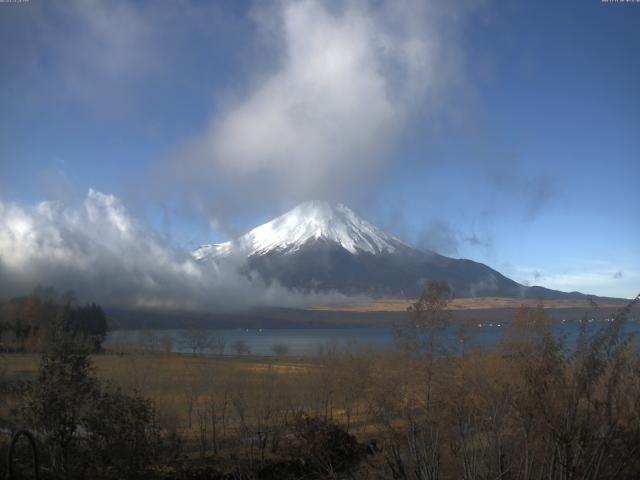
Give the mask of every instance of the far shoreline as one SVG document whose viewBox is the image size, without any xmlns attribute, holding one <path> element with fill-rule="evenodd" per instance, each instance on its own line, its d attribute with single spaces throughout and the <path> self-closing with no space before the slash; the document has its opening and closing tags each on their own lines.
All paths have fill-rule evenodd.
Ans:
<svg viewBox="0 0 640 480">
<path fill-rule="evenodd" d="M 247 328 L 252 329 L 324 329 L 390 327 L 407 319 L 407 307 L 413 300 L 395 299 L 379 299 L 366 304 L 335 306 L 314 306 L 302 309 L 284 308 L 263 308 L 241 313 L 210 313 L 189 311 L 111 308 L 105 308 L 110 323 L 109 330 L 136 330 L 149 329 L 154 330 L 196 328 L 221 329 Z M 539 301 L 534 299 L 487 298 L 464 299 L 453 299 L 449 307 L 454 322 L 499 322 L 508 323 L 521 305 L 536 306 Z M 587 299 L 560 299 L 542 301 L 545 311 L 554 321 L 569 320 L 579 320 L 594 311 Z M 599 305 L 598 316 L 608 317 L 618 311 L 628 302 L 622 299 L 608 299 Z"/>
</svg>

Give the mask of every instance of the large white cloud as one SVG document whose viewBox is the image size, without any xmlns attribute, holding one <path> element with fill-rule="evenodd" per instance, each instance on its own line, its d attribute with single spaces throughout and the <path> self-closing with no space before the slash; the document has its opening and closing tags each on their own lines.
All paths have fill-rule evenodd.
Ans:
<svg viewBox="0 0 640 480">
<path fill-rule="evenodd" d="M 38 284 L 52 286 L 60 290 L 72 289 L 84 301 L 96 301 L 115 306 L 197 309 L 225 311 L 250 308 L 256 306 L 299 306 L 318 301 L 335 301 L 341 299 L 340 295 L 303 295 L 276 285 L 267 286 L 258 280 L 239 275 L 232 264 L 222 267 L 198 264 L 188 253 L 170 248 L 154 233 L 146 229 L 129 214 L 122 203 L 114 196 L 90 190 L 81 205 L 68 205 L 56 202 L 43 202 L 31 208 L 0 201 L 0 296 L 24 294 Z"/>
<path fill-rule="evenodd" d="M 120 114 L 141 134 L 156 135 L 156 110 L 150 115 L 145 106 L 151 93 L 172 91 L 180 99 L 186 87 L 202 95 L 202 105 L 211 105 L 211 113 L 201 129 L 186 127 L 191 138 L 181 137 L 162 157 L 170 157 L 168 172 L 151 160 L 161 180 L 148 189 L 164 202 L 176 188 L 186 196 L 186 211 L 195 207 L 226 228 L 250 208 L 264 214 L 282 210 L 294 202 L 314 198 L 331 198 L 351 202 L 362 189 L 373 189 L 380 174 L 398 164 L 393 152 L 399 138 L 412 128 L 428 129 L 428 122 L 421 121 L 438 111 L 463 82 L 460 28 L 475 0 L 452 3 L 435 0 L 277 0 L 273 2 L 255 2 L 249 9 L 250 22 L 245 21 L 246 9 L 227 8 L 214 3 L 180 0 L 151 5 L 124 1 L 72 0 L 64 2 L 34 2 L 6 22 L 18 24 L 24 52 L 9 65 L 18 91 L 22 91 L 25 79 L 47 78 L 56 101 L 81 100 L 103 112 Z M 216 88 L 207 94 L 201 82 Z M 176 113 L 170 105 L 165 113 L 173 118 Z M 216 74 L 226 68 L 231 74 Z"/>
<path fill-rule="evenodd" d="M 236 90 L 225 108 L 217 109 L 206 130 L 174 157 L 172 173 L 186 176 L 187 189 L 192 193 L 194 183 L 207 182 L 205 191 L 218 190 L 227 202 L 233 202 L 233 191 L 242 192 L 241 204 L 254 192 L 264 200 L 275 197 L 286 201 L 338 196 L 371 183 L 371 179 L 393 160 L 389 152 L 415 116 L 433 113 L 459 77 L 459 44 L 457 32 L 462 9 L 431 1 L 361 1 L 331 2 L 304 0 L 279 2 L 257 7 L 252 15 L 268 61 L 258 62 L 262 67 L 248 79 L 248 88 Z"/>
</svg>

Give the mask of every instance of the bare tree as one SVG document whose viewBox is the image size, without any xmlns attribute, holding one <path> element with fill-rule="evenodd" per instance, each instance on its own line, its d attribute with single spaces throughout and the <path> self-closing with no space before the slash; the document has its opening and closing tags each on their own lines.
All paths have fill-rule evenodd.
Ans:
<svg viewBox="0 0 640 480">
<path fill-rule="evenodd" d="M 409 318 L 404 324 L 396 325 L 395 330 L 396 337 L 401 346 L 409 353 L 425 360 L 425 386 L 424 397 L 425 407 L 428 411 L 431 405 L 434 371 L 434 360 L 436 352 L 443 354 L 447 351 L 442 345 L 438 344 L 442 334 L 451 323 L 451 313 L 446 309 L 451 298 L 451 290 L 445 282 L 431 282 L 428 287 L 417 301 L 408 307 Z"/>
<path fill-rule="evenodd" d="M 250 348 L 245 341 L 241 339 L 236 339 L 233 344 L 233 348 L 237 355 L 240 356 L 246 354 L 250 354 Z"/>
<path fill-rule="evenodd" d="M 198 328 L 194 326 L 191 326 L 182 331 L 182 336 L 183 344 L 192 351 L 193 356 L 195 356 L 199 353 L 202 353 L 211 347 L 211 336 L 209 331 L 202 328 Z"/>
<path fill-rule="evenodd" d="M 273 352 L 276 356 L 284 356 L 288 354 L 289 352 L 289 346 L 285 344 L 281 343 L 277 343 L 271 346 L 272 353 Z"/>
<path fill-rule="evenodd" d="M 168 354 L 172 352 L 173 348 L 173 340 L 171 336 L 165 335 L 159 338 L 159 345 L 162 352 L 166 354 Z"/>
<path fill-rule="evenodd" d="M 146 353 L 151 353 L 159 351 L 159 340 L 157 335 L 152 329 L 146 328 L 140 332 L 139 339 L 141 345 L 143 349 Z"/>
<path fill-rule="evenodd" d="M 211 333 L 209 341 L 209 347 L 213 354 L 217 356 L 223 356 L 225 351 L 226 344 L 226 340 L 222 332 L 218 331 L 215 331 Z"/>
</svg>

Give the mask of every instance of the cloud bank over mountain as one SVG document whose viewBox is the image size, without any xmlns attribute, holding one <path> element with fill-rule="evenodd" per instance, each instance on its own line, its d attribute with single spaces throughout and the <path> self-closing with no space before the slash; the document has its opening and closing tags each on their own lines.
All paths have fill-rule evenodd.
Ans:
<svg viewBox="0 0 640 480">
<path fill-rule="evenodd" d="M 346 298 L 338 294 L 300 294 L 282 287 L 274 283 L 268 286 L 258 279 L 250 279 L 237 273 L 233 262 L 218 267 L 209 264 L 205 269 L 186 252 L 173 249 L 164 243 L 158 235 L 148 230 L 130 215 L 120 200 L 113 196 L 90 190 L 80 205 L 70 205 L 57 202 L 43 202 L 30 209 L 11 203 L 0 202 L 0 297 L 28 293 L 38 284 L 74 291 L 82 301 L 95 301 L 114 306 L 227 311 L 245 310 L 257 306 L 301 306 L 317 302 L 338 303 Z"/>
</svg>

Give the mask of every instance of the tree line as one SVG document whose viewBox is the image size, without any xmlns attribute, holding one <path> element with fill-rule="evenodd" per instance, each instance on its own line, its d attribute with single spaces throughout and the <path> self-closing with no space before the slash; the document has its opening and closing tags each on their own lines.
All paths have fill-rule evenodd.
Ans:
<svg viewBox="0 0 640 480">
<path fill-rule="evenodd" d="M 73 294 L 69 292 L 59 294 L 51 288 L 38 287 L 29 295 L 10 299 L 6 301 L 0 301 L 0 350 L 7 352 L 37 352 L 43 349 L 54 332 L 55 328 L 62 328 L 65 332 L 78 341 L 86 342 L 92 351 L 100 352 L 107 332 L 107 318 L 102 308 L 94 303 L 83 305 L 78 305 Z"/>
</svg>

